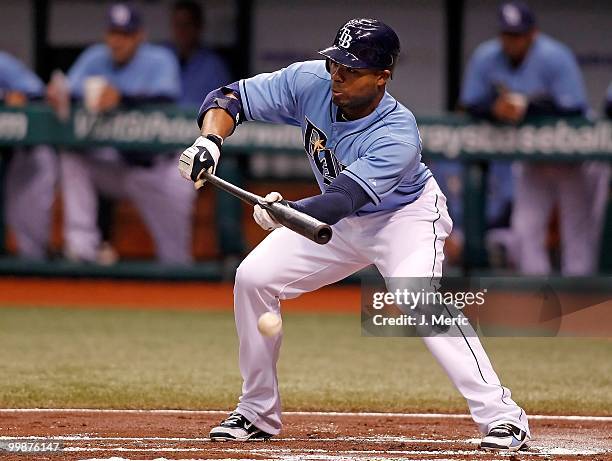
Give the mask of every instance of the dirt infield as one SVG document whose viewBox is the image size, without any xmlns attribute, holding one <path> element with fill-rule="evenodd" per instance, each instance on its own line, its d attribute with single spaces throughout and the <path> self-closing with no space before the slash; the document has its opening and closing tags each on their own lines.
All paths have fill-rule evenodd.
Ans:
<svg viewBox="0 0 612 461">
<path fill-rule="evenodd" d="M 0 280 L 0 303 L 5 305 L 46 307 L 113 308 L 123 309 L 130 308 L 193 310 L 231 310 L 233 305 L 233 285 L 229 283 L 195 282 L 176 282 L 116 280 L 60 279 L 5 277 Z M 323 288 L 312 293 L 305 294 L 296 299 L 283 301 L 283 311 L 312 312 L 360 312 L 360 289 L 353 286 L 334 286 Z M 334 299 L 332 304 L 324 301 Z"/>
<path fill-rule="evenodd" d="M 285 428 L 280 436 L 269 441 L 245 443 L 211 442 L 207 437 L 208 432 L 226 413 L 215 411 L 89 411 L 85 410 L 39 411 L 0 410 L 0 442 L 5 446 L 10 440 L 17 439 L 22 443 L 61 443 L 62 452 L 29 454 L 0 452 L 0 458 L 8 460 L 138 460 L 169 459 L 173 460 L 204 459 L 243 460 L 247 459 L 285 461 L 310 460 L 340 461 L 349 460 L 487 460 L 509 459 L 516 460 L 612 460 L 612 418 L 566 417 L 543 416 L 531 418 L 533 438 L 528 449 L 514 455 L 506 455 L 479 450 L 477 446 L 479 435 L 470 419 L 464 415 L 423 415 L 324 413 L 287 413 L 284 418 Z"/>
</svg>

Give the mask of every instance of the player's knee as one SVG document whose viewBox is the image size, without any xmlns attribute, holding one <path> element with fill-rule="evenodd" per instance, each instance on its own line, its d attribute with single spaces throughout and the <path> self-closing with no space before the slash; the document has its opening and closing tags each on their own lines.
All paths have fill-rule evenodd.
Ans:
<svg viewBox="0 0 612 461">
<path fill-rule="evenodd" d="M 271 280 L 268 276 L 268 271 L 256 262 L 255 258 L 251 258 L 247 257 L 240 265 L 236 271 L 235 286 L 234 291 L 260 291 L 270 287 Z"/>
</svg>

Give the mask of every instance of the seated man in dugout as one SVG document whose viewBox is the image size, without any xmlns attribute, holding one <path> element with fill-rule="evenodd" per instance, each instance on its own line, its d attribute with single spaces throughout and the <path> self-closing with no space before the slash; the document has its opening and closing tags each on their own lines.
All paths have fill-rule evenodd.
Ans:
<svg viewBox="0 0 612 461">
<path fill-rule="evenodd" d="M 156 154 L 146 151 L 127 151 L 107 147 L 88 149 L 84 152 L 63 151 L 60 156 L 62 194 L 64 202 L 64 232 L 66 256 L 73 261 L 98 262 L 101 248 L 101 233 L 97 223 L 98 194 L 114 199 L 128 198 L 138 209 L 154 241 L 158 260 L 167 264 L 185 264 L 191 262 L 192 230 L 192 214 L 195 195 L 194 189 L 180 180 L 175 171 L 176 152 Z M 176 102 L 180 95 L 179 67 L 175 57 L 167 48 L 146 43 L 139 13 L 131 4 L 118 3 L 111 6 L 108 15 L 107 30 L 104 43 L 92 45 L 83 52 L 67 73 L 71 98 L 84 102 L 88 110 L 100 113 L 123 107 L 142 107 L 149 103 Z M 61 91 L 51 84 L 48 90 L 49 99 L 57 108 Z"/>
</svg>

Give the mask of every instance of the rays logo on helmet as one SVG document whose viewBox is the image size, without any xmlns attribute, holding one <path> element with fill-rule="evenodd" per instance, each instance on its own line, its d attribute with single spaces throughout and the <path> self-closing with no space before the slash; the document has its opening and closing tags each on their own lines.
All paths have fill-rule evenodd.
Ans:
<svg viewBox="0 0 612 461">
<path fill-rule="evenodd" d="M 340 35 L 338 39 L 338 45 L 346 49 L 348 49 L 350 46 L 353 39 L 347 26 L 344 26 L 341 30 Z"/>
</svg>

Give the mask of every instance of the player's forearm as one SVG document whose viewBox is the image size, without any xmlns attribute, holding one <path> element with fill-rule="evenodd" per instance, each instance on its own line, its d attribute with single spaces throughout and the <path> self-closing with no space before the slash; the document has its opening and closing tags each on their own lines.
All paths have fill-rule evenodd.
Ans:
<svg viewBox="0 0 612 461">
<path fill-rule="evenodd" d="M 562 107 L 551 97 L 545 96 L 535 98 L 529 101 L 526 114 L 528 116 L 547 116 L 568 117 L 584 115 L 585 109 L 579 106 L 575 107 Z"/>
<path fill-rule="evenodd" d="M 205 136 L 208 134 L 214 134 L 224 139 L 232 134 L 234 130 L 234 122 L 232 118 L 224 109 L 216 108 L 207 111 L 203 119 L 201 133 Z"/>
<path fill-rule="evenodd" d="M 342 219 L 353 214 L 355 212 L 371 201 L 371 199 L 361 186 L 346 175 L 340 174 L 332 183 L 323 194 L 311 197 L 305 198 L 295 202 L 288 202 L 291 207 L 309 215 L 327 224 L 333 225 Z"/>
<path fill-rule="evenodd" d="M 242 105 L 238 88 L 238 83 L 236 82 L 227 86 L 211 91 L 205 98 L 200 108 L 197 121 L 202 130 L 202 134 L 206 135 L 211 133 L 220 136 L 224 139 L 232 134 L 235 128 L 243 119 Z"/>
<path fill-rule="evenodd" d="M 477 104 L 465 106 L 465 111 L 470 115 L 475 118 L 483 119 L 492 120 L 494 119 L 492 111 L 492 103 L 480 103 L 482 104 Z"/>
<path fill-rule="evenodd" d="M 186 149 L 181 155 L 179 162 L 179 171 L 184 178 L 193 180 L 197 189 L 203 186 L 202 172 L 206 171 L 214 175 L 221 152 L 223 140 L 232 134 L 236 125 L 240 122 L 241 104 L 238 96 L 233 88 L 223 87 L 209 93 L 204 100 L 200 109 L 197 121 L 202 135 L 196 139 L 193 145 Z"/>
</svg>

